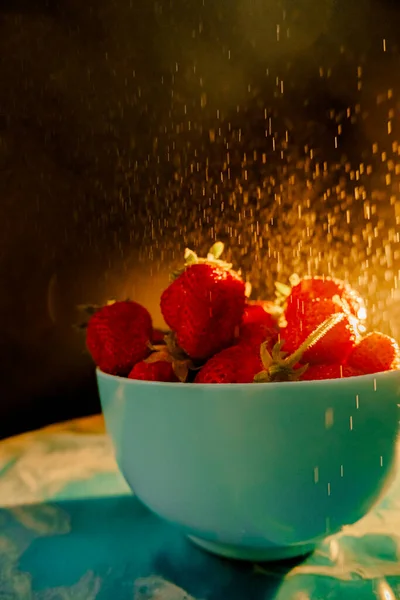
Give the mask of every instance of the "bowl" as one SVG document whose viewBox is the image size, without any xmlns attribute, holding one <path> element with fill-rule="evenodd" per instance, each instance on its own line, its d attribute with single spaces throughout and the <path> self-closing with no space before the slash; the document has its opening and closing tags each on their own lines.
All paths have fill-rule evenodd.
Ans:
<svg viewBox="0 0 400 600">
<path fill-rule="evenodd" d="M 107 429 L 112 439 L 119 468 L 138 499 L 156 514 L 176 525 L 198 545 L 207 550 L 226 557 L 256 561 L 285 559 L 308 554 L 320 540 L 363 517 L 386 491 L 394 476 L 400 387 L 400 371 L 334 380 L 257 384 L 196 385 L 137 381 L 109 375 L 97 370 L 98 386 Z"/>
</svg>

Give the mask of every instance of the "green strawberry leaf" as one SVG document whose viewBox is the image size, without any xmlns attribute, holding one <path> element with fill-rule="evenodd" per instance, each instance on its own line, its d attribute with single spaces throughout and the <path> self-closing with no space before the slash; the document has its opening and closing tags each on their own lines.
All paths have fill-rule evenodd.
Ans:
<svg viewBox="0 0 400 600">
<path fill-rule="evenodd" d="M 188 361 L 174 361 L 173 364 L 173 370 L 175 374 L 181 383 L 185 383 L 187 379 L 189 371 L 189 366 L 187 362 Z"/>
<path fill-rule="evenodd" d="M 269 342 L 265 342 L 261 344 L 260 351 L 260 355 L 263 366 L 267 371 L 273 361 L 273 358 L 269 352 L 267 347 Z"/>
<path fill-rule="evenodd" d="M 214 243 L 212 247 L 210 249 L 208 253 L 210 255 L 214 258 L 219 259 L 222 255 L 224 251 L 224 245 L 223 243 L 218 241 L 219 242 Z"/>
<path fill-rule="evenodd" d="M 184 254 L 185 264 L 189 265 L 190 264 L 194 264 L 198 262 L 198 257 L 196 253 L 192 250 L 188 248 L 186 248 Z"/>
<path fill-rule="evenodd" d="M 308 370 L 309 364 L 307 364 L 303 366 L 293 370 L 293 372 L 290 376 L 290 380 L 292 381 L 296 381 L 297 380 Z"/>
<path fill-rule="evenodd" d="M 272 352 L 272 358 L 274 362 L 281 362 L 281 360 L 287 356 L 287 352 L 282 352 L 282 347 L 284 346 L 285 340 L 281 340 L 275 344 L 273 349 Z"/>
<path fill-rule="evenodd" d="M 256 374 L 253 380 L 253 383 L 266 383 L 270 382 L 268 371 L 261 371 L 260 373 Z"/>
<path fill-rule="evenodd" d="M 275 282 L 276 291 L 279 296 L 284 296 L 285 298 L 289 296 L 291 292 L 291 287 L 287 285 L 280 282 Z"/>
</svg>

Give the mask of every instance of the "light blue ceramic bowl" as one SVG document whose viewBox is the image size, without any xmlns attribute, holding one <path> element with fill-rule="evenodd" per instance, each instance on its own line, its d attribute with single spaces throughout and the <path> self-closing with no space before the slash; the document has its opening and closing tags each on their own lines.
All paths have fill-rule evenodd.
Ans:
<svg viewBox="0 0 400 600">
<path fill-rule="evenodd" d="M 234 385 L 205 385 L 140 382 L 107 375 L 98 371 L 97 376 L 102 405 L 107 427 L 113 441 L 120 470 L 139 499 L 155 513 L 178 526 L 201 547 L 227 557 L 254 560 L 272 560 L 304 555 L 321 539 L 360 519 L 385 492 L 394 474 L 399 415 L 400 371 L 329 381 Z"/>
</svg>

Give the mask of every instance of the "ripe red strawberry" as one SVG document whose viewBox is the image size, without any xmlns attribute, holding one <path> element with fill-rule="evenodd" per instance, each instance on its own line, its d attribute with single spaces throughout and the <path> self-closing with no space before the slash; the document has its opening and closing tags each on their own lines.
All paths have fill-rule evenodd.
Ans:
<svg viewBox="0 0 400 600">
<path fill-rule="evenodd" d="M 311 363 L 330 364 L 332 363 L 343 364 L 353 349 L 358 339 L 357 320 L 350 315 L 345 314 L 344 318 L 329 331 L 316 343 L 305 352 L 302 363 Z M 317 327 L 333 314 L 344 312 L 344 308 L 339 300 L 314 300 L 305 304 L 302 312 L 290 313 L 286 327 L 281 332 L 281 337 L 284 341 L 283 350 L 289 353 L 294 352 Z"/>
<path fill-rule="evenodd" d="M 169 327 L 174 331 L 177 344 L 190 358 L 199 361 L 205 360 L 232 344 L 235 339 L 235 334 L 241 323 L 245 304 L 245 285 L 239 275 L 230 269 L 230 265 L 218 261 L 219 253 L 216 260 L 198 259 L 195 254 L 186 255 L 192 257 L 186 267 L 162 294 L 161 301 L 161 310 L 164 318 Z"/>
<path fill-rule="evenodd" d="M 270 327 L 254 323 L 249 323 L 241 326 L 239 336 L 236 343 L 242 345 L 246 344 L 247 345 L 259 348 L 262 343 L 268 340 L 269 341 L 268 348 L 271 350 L 278 340 L 279 335 L 278 330 L 274 327 Z"/>
<path fill-rule="evenodd" d="M 400 351 L 399 346 L 393 338 L 378 332 L 372 332 L 364 337 L 355 347 L 348 358 L 348 364 L 366 374 L 370 374 L 380 372 L 400 369 Z"/>
<path fill-rule="evenodd" d="M 239 330 L 239 334 L 237 339 L 237 343 L 247 343 L 250 345 L 259 346 L 268 339 L 271 339 L 270 350 L 278 340 L 278 326 L 275 318 L 271 313 L 266 311 L 262 303 L 251 303 L 246 304 L 241 325 Z"/>
<path fill-rule="evenodd" d="M 266 310 L 262 304 L 251 304 L 247 303 L 245 307 L 243 315 L 242 326 L 249 324 L 257 324 L 265 326 L 270 328 L 277 327 L 277 321 L 271 313 Z"/>
<path fill-rule="evenodd" d="M 331 300 L 336 296 L 346 303 L 351 314 L 361 320 L 365 319 L 366 315 L 364 302 L 360 295 L 348 284 L 341 280 L 327 277 L 305 277 L 292 287 L 286 303 L 285 314 L 287 320 L 294 318 L 303 311 L 307 311 L 307 307 L 310 302 L 321 300 Z"/>
<path fill-rule="evenodd" d="M 125 301 L 107 305 L 97 310 L 90 319 L 87 326 L 86 339 L 87 347 L 96 365 L 104 372 L 116 375 L 127 375 L 136 363 L 145 358 L 149 353 L 148 345 L 152 334 L 152 321 L 149 312 L 137 302 Z"/>
<path fill-rule="evenodd" d="M 343 378 L 363 375 L 363 372 L 348 365 L 330 364 L 322 364 L 320 365 L 310 365 L 303 375 L 299 378 L 302 380 L 322 380 Z"/>
<path fill-rule="evenodd" d="M 222 351 L 211 358 L 202 368 L 197 375 L 194 382 L 198 384 L 203 383 L 223 384 L 226 383 L 251 383 L 256 375 L 262 368 L 262 364 L 260 356 L 259 347 L 257 347 L 253 350 L 246 346 L 236 345 Z"/>
<path fill-rule="evenodd" d="M 151 381 L 168 382 L 178 382 L 179 380 L 174 371 L 172 363 L 164 360 L 162 360 L 155 362 L 148 362 L 145 360 L 136 364 L 128 376 L 130 379 Z"/>
</svg>

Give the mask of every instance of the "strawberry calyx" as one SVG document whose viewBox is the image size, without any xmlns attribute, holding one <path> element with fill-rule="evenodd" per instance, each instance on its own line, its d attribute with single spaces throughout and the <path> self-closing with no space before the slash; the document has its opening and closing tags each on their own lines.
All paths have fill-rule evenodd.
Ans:
<svg viewBox="0 0 400 600">
<path fill-rule="evenodd" d="M 254 383 L 260 383 L 290 381 L 296 381 L 305 373 L 308 368 L 308 364 L 296 368 L 296 366 L 301 360 L 305 352 L 319 341 L 346 316 L 345 313 L 336 313 L 327 319 L 311 334 L 306 339 L 295 352 L 289 355 L 281 349 L 286 341 L 280 340 L 274 347 L 271 354 L 268 350 L 268 341 L 264 342 L 260 348 L 260 356 L 264 369 L 254 376 Z"/>
<path fill-rule="evenodd" d="M 227 270 L 232 270 L 233 265 L 220 259 L 224 251 L 224 244 L 217 240 L 209 250 L 206 258 L 199 257 L 193 250 L 186 248 L 184 254 L 184 265 L 173 272 L 171 276 L 172 281 L 176 279 L 189 267 L 198 264 L 208 264 L 212 266 Z"/>
<path fill-rule="evenodd" d="M 292 288 L 296 286 L 300 281 L 300 277 L 295 273 L 289 277 L 289 281 L 290 285 L 285 284 L 281 282 L 275 282 L 275 302 L 277 306 L 282 307 L 286 302 L 292 290 Z"/>
<path fill-rule="evenodd" d="M 187 381 L 189 375 L 189 371 L 195 371 L 201 368 L 202 365 L 196 365 L 193 361 L 179 346 L 176 341 L 175 333 L 171 332 L 164 336 L 165 344 L 155 345 L 149 344 L 149 347 L 152 353 L 143 361 L 149 363 L 164 361 L 171 363 L 174 372 L 178 379 L 183 383 Z"/>
<path fill-rule="evenodd" d="M 86 330 L 89 321 L 91 317 L 105 306 L 108 306 L 116 303 L 116 299 L 112 299 L 107 301 L 104 305 L 88 304 L 82 304 L 77 306 L 77 310 L 84 316 L 82 322 L 73 326 L 80 330 Z M 129 302 L 129 299 L 125 300 Z"/>
</svg>

